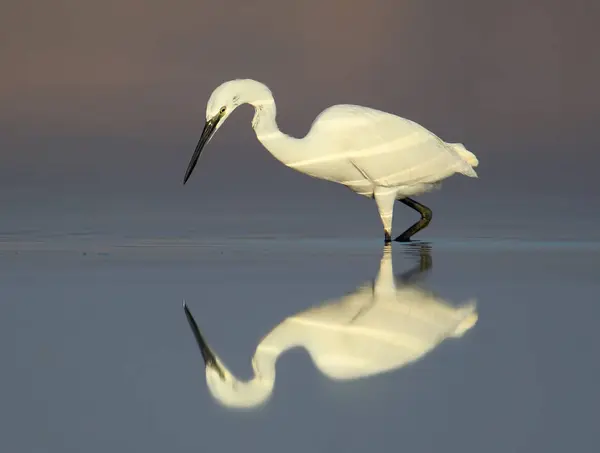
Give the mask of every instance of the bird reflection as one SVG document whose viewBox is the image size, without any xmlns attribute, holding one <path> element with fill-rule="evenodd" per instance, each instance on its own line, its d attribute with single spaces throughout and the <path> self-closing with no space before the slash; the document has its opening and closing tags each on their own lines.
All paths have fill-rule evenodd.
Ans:
<svg viewBox="0 0 600 453">
<path fill-rule="evenodd" d="M 222 405 L 233 408 L 249 408 L 261 405 L 267 400 L 274 388 L 276 359 L 285 351 L 298 346 L 304 347 L 321 372 L 333 380 L 348 380 L 364 378 L 397 369 L 421 358 L 447 338 L 460 337 L 477 322 L 476 301 L 472 299 L 459 306 L 453 305 L 417 285 L 418 280 L 433 266 L 429 249 L 426 245 L 418 244 L 416 248 L 406 248 L 418 252 L 418 265 L 401 275 L 393 276 L 391 247 L 385 245 L 377 278 L 349 294 L 287 318 L 269 332 L 259 343 L 252 359 L 254 377 L 247 381 L 240 380 L 233 375 L 207 344 L 185 302 L 184 310 L 204 359 L 207 385 L 214 398 Z"/>
</svg>

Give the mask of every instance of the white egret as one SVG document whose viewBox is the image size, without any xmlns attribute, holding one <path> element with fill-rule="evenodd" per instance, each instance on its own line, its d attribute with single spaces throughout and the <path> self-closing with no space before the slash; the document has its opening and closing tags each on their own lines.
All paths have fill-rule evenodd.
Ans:
<svg viewBox="0 0 600 453">
<path fill-rule="evenodd" d="M 421 219 L 397 237 L 394 241 L 405 242 L 428 225 L 432 217 L 432 210 L 409 197 L 438 188 L 441 181 L 455 173 L 477 178 L 474 168 L 478 165 L 478 159 L 460 143 L 447 143 L 417 123 L 382 111 L 355 105 L 335 105 L 324 110 L 314 121 L 308 134 L 302 139 L 293 138 L 280 131 L 276 122 L 276 106 L 270 89 L 262 83 L 249 79 L 238 79 L 225 82 L 214 90 L 207 104 L 205 125 L 184 177 L 184 185 L 193 171 L 203 148 L 232 112 L 239 106 L 246 103 L 252 105 L 255 109 L 252 125 L 258 139 L 275 158 L 287 166 L 310 176 L 342 184 L 358 194 L 375 199 L 384 229 L 385 243 L 391 242 L 393 210 L 394 202 L 398 200 L 420 213 Z"/>
<path fill-rule="evenodd" d="M 416 285 L 416 279 L 431 267 L 430 255 L 422 253 L 419 266 L 399 277 L 394 277 L 389 243 L 385 248 L 377 278 L 351 293 L 287 318 L 269 332 L 259 343 L 252 358 L 253 378 L 248 381 L 241 381 L 232 374 L 208 346 L 185 302 L 184 307 L 187 319 L 204 358 L 207 387 L 215 399 L 224 406 L 235 408 L 250 408 L 260 405 L 266 401 L 274 389 L 276 360 L 287 350 L 300 346 L 305 348 L 320 371 L 331 379 L 341 381 L 365 378 L 394 370 L 418 360 L 449 337 L 458 338 L 477 323 L 476 300 L 470 300 L 459 306 L 455 306 Z"/>
</svg>

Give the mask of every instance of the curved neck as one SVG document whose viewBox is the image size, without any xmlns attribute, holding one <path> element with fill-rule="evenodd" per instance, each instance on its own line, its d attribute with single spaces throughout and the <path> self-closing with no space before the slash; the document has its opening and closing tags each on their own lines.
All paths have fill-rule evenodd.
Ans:
<svg viewBox="0 0 600 453">
<path fill-rule="evenodd" d="M 276 121 L 276 105 L 272 95 L 268 95 L 259 100 L 247 102 L 255 108 L 255 113 L 252 122 L 252 126 L 258 139 L 269 152 L 278 160 L 286 165 L 302 160 L 305 156 L 303 145 L 303 141 L 290 136 L 280 131 Z"/>
<path fill-rule="evenodd" d="M 279 356 L 290 349 L 302 343 L 297 327 L 295 323 L 291 323 L 287 320 L 284 321 L 271 330 L 265 337 L 263 337 L 258 345 L 252 358 L 252 365 L 254 372 L 254 378 L 249 382 L 256 381 L 274 383 L 276 375 L 276 362 Z"/>
<path fill-rule="evenodd" d="M 245 382 L 235 377 L 216 356 L 218 363 L 224 374 L 225 378 L 207 379 L 209 388 L 214 397 L 226 406 L 242 408 L 256 407 L 266 401 L 272 393 L 274 387 L 276 375 L 276 361 L 281 354 L 298 343 L 295 337 L 295 332 L 290 332 L 289 328 L 283 326 L 284 322 L 271 331 L 258 345 L 252 359 L 253 377 Z"/>
<path fill-rule="evenodd" d="M 269 136 L 273 134 L 278 135 L 284 135 L 279 129 L 276 120 L 276 105 L 273 98 L 270 94 L 269 96 L 259 100 L 248 102 L 254 107 L 255 111 L 252 121 L 252 126 L 259 140 L 263 138 L 269 138 Z"/>
</svg>

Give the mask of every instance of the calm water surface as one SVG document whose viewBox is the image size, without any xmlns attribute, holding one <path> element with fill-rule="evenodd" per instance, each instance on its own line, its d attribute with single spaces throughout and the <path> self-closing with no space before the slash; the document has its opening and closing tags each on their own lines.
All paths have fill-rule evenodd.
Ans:
<svg viewBox="0 0 600 453">
<path fill-rule="evenodd" d="M 600 306 L 600 242 L 553 242 L 431 239 L 429 244 L 394 245 L 387 259 L 380 240 L 288 240 L 283 237 L 191 240 L 102 240 L 100 236 L 68 241 L 17 240 L 13 236 L 0 243 L 1 298 L 0 311 L 0 356 L 4 363 L 0 391 L 1 452 L 104 452 L 108 451 L 183 452 L 213 451 L 316 452 L 336 451 L 477 452 L 593 452 L 600 446 L 597 430 L 600 372 L 598 357 Z M 204 362 L 181 307 L 185 298 L 207 342 L 230 374 L 241 382 L 253 378 L 252 358 L 260 341 L 291 317 L 316 313 L 313 324 L 333 322 L 335 326 L 315 335 L 298 323 L 292 336 L 312 339 L 312 352 L 292 341 L 278 357 L 274 387 L 262 405 L 233 409 L 207 386 Z M 461 335 L 451 336 L 450 320 L 468 301 L 475 301 L 474 317 Z M 326 372 L 343 374 L 352 367 L 355 379 L 332 379 Z M 338 333 L 362 330 L 362 335 L 341 337 Z M 370 376 L 360 377 L 360 370 L 370 365 Z M 398 278 L 390 281 L 391 265 Z"/>
</svg>

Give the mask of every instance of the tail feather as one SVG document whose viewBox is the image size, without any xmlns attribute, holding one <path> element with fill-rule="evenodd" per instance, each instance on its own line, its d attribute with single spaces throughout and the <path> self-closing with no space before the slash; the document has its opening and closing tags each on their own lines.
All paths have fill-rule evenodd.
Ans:
<svg viewBox="0 0 600 453">
<path fill-rule="evenodd" d="M 462 143 L 448 143 L 459 155 L 463 159 L 472 167 L 477 167 L 479 162 L 476 156 L 471 152 L 466 149 Z"/>
<path fill-rule="evenodd" d="M 476 300 L 471 299 L 459 310 L 463 312 L 464 316 L 461 321 L 460 321 L 451 335 L 456 338 L 460 337 L 474 326 L 475 326 L 478 320 L 478 315 L 476 307 Z"/>
</svg>

